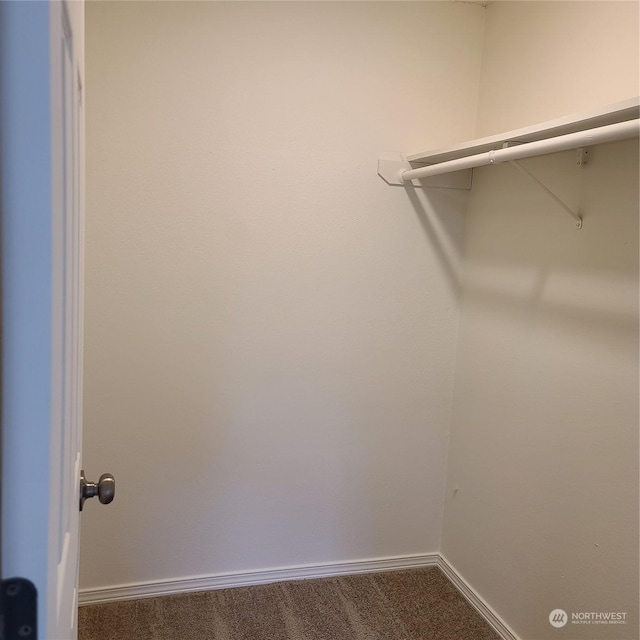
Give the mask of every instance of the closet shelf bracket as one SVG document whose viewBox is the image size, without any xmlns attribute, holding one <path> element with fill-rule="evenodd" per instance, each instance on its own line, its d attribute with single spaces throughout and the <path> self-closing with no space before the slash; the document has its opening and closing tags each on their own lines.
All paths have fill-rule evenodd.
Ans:
<svg viewBox="0 0 640 640">
<path fill-rule="evenodd" d="M 582 229 L 582 217 L 572 209 L 534 175 L 525 168 L 516 160 L 511 160 L 508 162 L 524 176 L 528 178 L 532 183 L 548 195 L 568 213 L 574 220 L 576 229 Z M 580 166 L 583 163 L 577 162 Z"/>
<path fill-rule="evenodd" d="M 580 167 L 588 165 L 588 149 L 582 147 L 577 149 L 576 160 L 576 165 Z"/>
<path fill-rule="evenodd" d="M 423 166 L 416 163 L 411 163 L 401 154 L 397 152 L 383 152 L 379 154 L 378 165 L 378 175 L 388 184 L 393 186 L 408 185 L 415 187 L 431 187 L 464 190 L 470 190 L 472 185 L 472 169 L 451 172 L 424 178 L 407 181 L 400 176 L 405 172 Z"/>
</svg>

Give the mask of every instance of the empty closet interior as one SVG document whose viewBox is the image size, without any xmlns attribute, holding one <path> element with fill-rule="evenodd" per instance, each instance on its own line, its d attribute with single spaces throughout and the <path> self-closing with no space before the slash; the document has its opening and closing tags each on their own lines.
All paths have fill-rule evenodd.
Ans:
<svg viewBox="0 0 640 640">
<path fill-rule="evenodd" d="M 584 144 L 510 162 L 494 161 L 460 173 L 391 184 L 377 173 L 381 157 L 416 169 L 432 162 L 420 154 L 549 122 L 626 109 L 637 126 L 639 83 L 638 2 L 88 2 L 86 8 L 86 222 L 84 468 L 93 475 L 107 467 L 118 479 L 118 498 L 105 509 L 86 508 L 82 518 L 81 603 L 279 579 L 440 564 L 517 639 L 549 638 L 551 610 L 627 612 L 627 623 L 607 630 L 606 639 L 638 636 L 638 136 Z M 605 638 L 596 627 L 581 629 L 579 638 Z M 499 149 L 518 149 L 509 137 Z"/>
</svg>

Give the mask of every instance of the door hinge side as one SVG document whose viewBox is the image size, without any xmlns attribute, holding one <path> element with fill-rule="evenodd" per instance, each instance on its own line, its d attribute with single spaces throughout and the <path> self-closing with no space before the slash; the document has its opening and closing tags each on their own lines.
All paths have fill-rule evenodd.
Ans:
<svg viewBox="0 0 640 640">
<path fill-rule="evenodd" d="M 37 591 L 35 585 L 29 580 L 22 578 L 11 578 L 0 580 L 0 640 L 37 640 Z"/>
</svg>

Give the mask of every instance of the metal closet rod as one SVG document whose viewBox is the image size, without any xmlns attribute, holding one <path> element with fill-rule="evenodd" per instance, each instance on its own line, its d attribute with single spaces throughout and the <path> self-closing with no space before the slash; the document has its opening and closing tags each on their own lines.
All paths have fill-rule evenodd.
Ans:
<svg viewBox="0 0 640 640">
<path fill-rule="evenodd" d="M 408 181 L 476 167 L 516 160 L 536 156 L 634 137 L 640 135 L 640 127 L 638 119 L 627 121 L 546 139 L 482 153 L 415 169 L 401 171 L 399 176 L 402 181 Z"/>
</svg>

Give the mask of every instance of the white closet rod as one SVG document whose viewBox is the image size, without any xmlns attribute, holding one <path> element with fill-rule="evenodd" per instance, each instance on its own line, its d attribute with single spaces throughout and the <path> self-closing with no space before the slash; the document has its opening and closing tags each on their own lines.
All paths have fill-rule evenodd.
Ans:
<svg viewBox="0 0 640 640">
<path fill-rule="evenodd" d="M 399 176 L 402 181 L 408 181 L 462 170 L 485 165 L 494 164 L 536 156 L 634 137 L 640 135 L 640 128 L 638 119 L 622 122 L 528 143 L 523 143 L 516 146 L 499 149 L 415 169 L 401 171 Z"/>
</svg>

